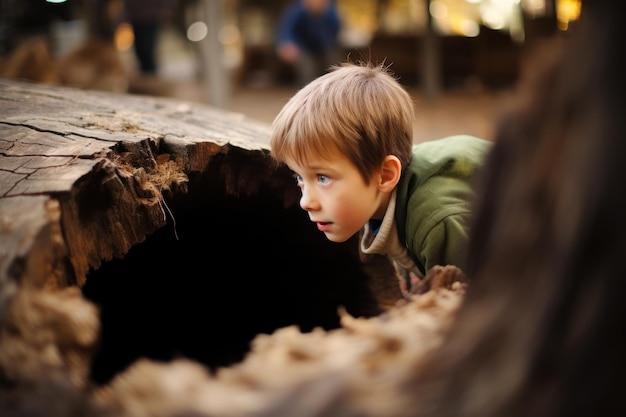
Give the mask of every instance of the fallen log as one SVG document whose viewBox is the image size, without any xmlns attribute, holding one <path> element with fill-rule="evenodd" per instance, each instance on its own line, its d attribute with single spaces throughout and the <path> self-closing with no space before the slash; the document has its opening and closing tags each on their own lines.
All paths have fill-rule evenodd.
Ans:
<svg viewBox="0 0 626 417">
<path fill-rule="evenodd" d="M 36 393 L 45 392 L 41 407 L 54 396 L 61 410 L 70 405 L 86 415 L 92 389 L 109 404 L 130 413 L 122 395 L 99 394 L 118 391 L 126 371 L 147 362 L 171 363 L 184 359 L 211 373 L 243 362 L 261 335 L 270 335 L 279 329 L 296 337 L 342 329 L 349 318 L 376 318 L 403 301 L 393 268 L 385 258 L 371 257 L 364 264 L 358 255 L 356 239 L 342 244 L 330 243 L 317 231 L 297 204 L 300 193 L 288 169 L 274 164 L 268 149 L 269 126 L 244 116 L 199 104 L 164 98 L 90 91 L 0 79 L 0 353 L 1 385 L 9 389 L 0 391 L 0 409 L 20 414 Z M 284 394 L 290 385 L 287 371 L 285 385 L 272 390 L 271 399 Z M 195 411 L 215 412 L 199 404 Z M 440 327 L 426 326 L 433 335 Z M 237 379 L 238 371 L 232 371 L 229 378 Z M 172 416 L 184 410 L 172 409 Z M 242 375 L 251 371 L 244 365 Z"/>
</svg>

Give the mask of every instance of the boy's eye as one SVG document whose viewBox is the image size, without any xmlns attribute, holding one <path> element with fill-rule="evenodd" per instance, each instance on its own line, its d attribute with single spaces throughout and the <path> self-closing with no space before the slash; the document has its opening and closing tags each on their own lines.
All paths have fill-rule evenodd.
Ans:
<svg viewBox="0 0 626 417">
<path fill-rule="evenodd" d="M 318 174 L 318 182 L 322 183 L 320 184 L 325 184 L 329 182 L 331 180 L 328 176 L 320 174 L 319 176 Z"/>
<path fill-rule="evenodd" d="M 294 172 L 293 177 L 299 185 L 300 184 L 304 181 L 303 180 L 302 176 L 296 173 L 295 174 Z"/>
</svg>

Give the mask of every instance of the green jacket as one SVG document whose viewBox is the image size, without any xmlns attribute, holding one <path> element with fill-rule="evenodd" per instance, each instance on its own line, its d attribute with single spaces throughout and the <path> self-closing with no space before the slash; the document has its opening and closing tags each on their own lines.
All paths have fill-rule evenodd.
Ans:
<svg viewBox="0 0 626 417">
<path fill-rule="evenodd" d="M 465 265 L 465 258 L 471 207 L 474 196 L 472 181 L 477 168 L 481 166 L 486 154 L 491 147 L 491 142 L 467 135 L 458 135 L 413 145 L 413 159 L 403 172 L 397 188 L 395 218 L 399 239 L 404 243 L 417 266 L 424 274 L 435 265 L 455 265 L 462 269 Z"/>
</svg>

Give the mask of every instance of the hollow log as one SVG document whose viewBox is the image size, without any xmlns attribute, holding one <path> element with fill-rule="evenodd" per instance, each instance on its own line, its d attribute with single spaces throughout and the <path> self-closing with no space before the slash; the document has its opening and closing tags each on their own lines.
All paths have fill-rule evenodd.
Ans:
<svg viewBox="0 0 626 417">
<path fill-rule="evenodd" d="M 412 301 L 402 296 L 393 267 L 384 257 L 360 258 L 356 238 L 342 244 L 329 242 L 318 232 L 298 205 L 299 191 L 288 168 L 274 164 L 268 148 L 269 126 L 238 114 L 174 99 L 93 91 L 0 79 L 0 408 L 4 415 L 101 415 L 111 408 L 112 415 L 181 415 L 186 412 L 221 415 L 220 390 L 264 399 L 254 408 L 231 402 L 227 415 L 291 415 L 314 405 L 284 403 L 295 387 L 322 384 L 338 372 L 351 376 L 341 384 L 361 384 L 366 380 L 349 370 L 355 366 L 365 371 L 373 357 L 410 351 L 410 343 L 398 343 L 400 326 L 389 335 L 379 329 L 396 320 L 405 321 Z M 426 335 L 418 353 L 435 346 L 464 289 L 423 297 L 414 335 Z M 214 406 L 157 383 L 171 378 L 215 397 Z M 335 392 L 323 390 L 315 399 L 325 404 Z M 333 358 L 335 344 L 345 345 L 340 362 Z M 144 398 L 137 410 L 136 394 Z M 161 404 L 157 414 L 148 411 Z"/>
</svg>

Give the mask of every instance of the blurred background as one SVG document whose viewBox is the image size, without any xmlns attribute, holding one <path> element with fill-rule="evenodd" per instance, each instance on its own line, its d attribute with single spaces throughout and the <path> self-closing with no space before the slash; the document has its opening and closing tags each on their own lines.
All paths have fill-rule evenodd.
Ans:
<svg viewBox="0 0 626 417">
<path fill-rule="evenodd" d="M 278 22 L 291 0 L 16 0 L 0 0 L 0 77 L 133 94 L 147 94 L 200 102 L 241 113 L 264 122 L 271 122 L 282 106 L 297 89 L 293 68 L 278 59 L 275 48 Z M 417 120 L 416 141 L 457 133 L 468 133 L 489 138 L 500 99 L 512 89 L 531 50 L 552 36 L 567 36 L 575 28 L 581 13 L 581 0 L 335 0 L 342 24 L 339 39 L 341 58 L 387 63 L 415 99 Z M 151 69 L 142 68 L 136 52 L 150 30 L 156 41 L 156 65 Z"/>
</svg>

